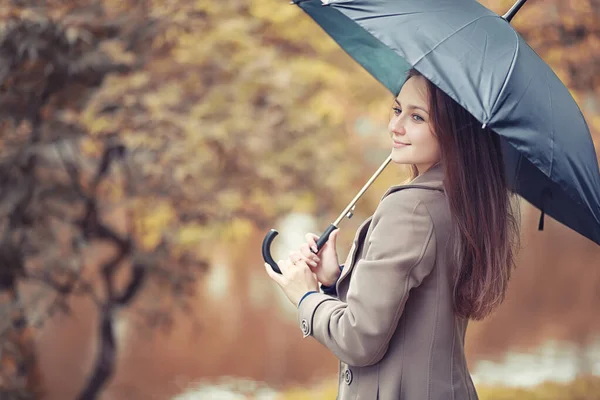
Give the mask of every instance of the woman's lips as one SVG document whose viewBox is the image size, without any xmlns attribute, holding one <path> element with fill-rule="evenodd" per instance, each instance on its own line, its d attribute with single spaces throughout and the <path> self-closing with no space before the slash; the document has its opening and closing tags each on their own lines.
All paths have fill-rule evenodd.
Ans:
<svg viewBox="0 0 600 400">
<path fill-rule="evenodd" d="M 405 147 L 410 145 L 410 144 L 394 141 L 393 142 L 393 148 L 400 148 Z"/>
</svg>

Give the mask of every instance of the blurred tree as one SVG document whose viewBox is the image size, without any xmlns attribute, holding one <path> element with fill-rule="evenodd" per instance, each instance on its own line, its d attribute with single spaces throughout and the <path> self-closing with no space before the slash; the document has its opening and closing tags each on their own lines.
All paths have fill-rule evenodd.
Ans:
<svg viewBox="0 0 600 400">
<path fill-rule="evenodd" d="M 164 304 L 162 313 L 150 308 L 147 314 L 154 324 L 169 318 L 164 286 L 170 286 L 169 294 L 190 294 L 190 284 L 216 243 L 244 241 L 254 225 L 266 230 L 276 218 L 293 209 L 322 214 L 341 206 L 352 196 L 336 196 L 361 179 L 360 148 L 349 146 L 347 131 L 353 128 L 356 116 L 372 114 L 369 104 L 385 101 L 375 80 L 350 83 L 358 68 L 349 60 L 339 62 L 341 51 L 297 10 L 278 1 L 138 1 L 134 0 L 14 1 L 0 10 L 0 170 L 2 223 L 0 278 L 5 308 L 13 315 L 2 331 L 4 348 L 1 390 L 17 398 L 42 392 L 31 333 L 58 310 L 68 311 L 68 298 L 79 295 L 92 297 L 100 310 L 98 358 L 79 399 L 95 399 L 113 373 L 117 347 L 113 326 L 116 309 L 130 304 L 144 283 L 155 304 Z M 348 97 L 360 95 L 365 101 L 365 110 L 354 110 Z"/>
<path fill-rule="evenodd" d="M 101 311 L 98 358 L 88 383 L 81 393 L 81 399 L 94 399 L 112 373 L 115 361 L 114 314 L 119 307 L 128 305 L 138 292 L 147 275 L 172 255 L 158 249 L 148 252 L 136 244 L 135 218 L 128 208 L 126 226 L 116 227 L 106 221 L 104 199 L 111 187 L 123 187 L 123 194 L 133 198 L 135 191 L 127 166 L 127 149 L 116 140 L 106 140 L 98 144 L 98 158 L 80 157 L 79 143 L 88 133 L 74 118 L 83 103 L 108 75 L 128 72 L 139 66 L 139 57 L 121 61 L 111 56 L 109 51 L 116 38 L 122 46 L 134 46 L 144 39 L 145 29 L 152 25 L 151 20 L 137 19 L 134 15 L 118 20 L 106 18 L 98 4 L 69 4 L 48 1 L 46 8 L 36 9 L 21 1 L 1 10 L 0 18 L 0 113 L 2 118 L 0 152 L 0 202 L 3 215 L 0 244 L 0 289 L 3 299 L 3 309 L 12 317 L 3 319 L 0 390 L 3 398 L 29 398 L 40 395 L 42 389 L 32 340 L 33 330 L 58 310 L 68 311 L 67 296 L 83 295 L 92 297 Z M 88 248 L 99 242 L 112 244 L 107 260 L 90 260 Z M 51 289 L 40 302 L 41 289 L 32 296 L 27 285 L 32 283 Z M 120 162 L 124 171 L 119 178 L 112 165 Z M 90 262 L 97 268 L 94 275 L 86 271 Z"/>
</svg>

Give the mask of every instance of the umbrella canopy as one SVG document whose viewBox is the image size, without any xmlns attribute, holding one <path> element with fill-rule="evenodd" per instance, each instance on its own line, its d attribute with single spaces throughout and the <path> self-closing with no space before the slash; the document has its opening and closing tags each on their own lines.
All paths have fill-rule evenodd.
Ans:
<svg viewBox="0 0 600 400">
<path fill-rule="evenodd" d="M 405 81 L 407 71 L 413 67 L 471 113 L 480 122 L 501 136 L 510 188 L 545 213 L 600 245 L 600 172 L 589 129 L 579 108 L 566 87 L 555 74 L 505 19 L 473 0 L 295 0 L 297 4 L 325 30 L 345 51 L 394 94 L 398 94 Z"/>
</svg>

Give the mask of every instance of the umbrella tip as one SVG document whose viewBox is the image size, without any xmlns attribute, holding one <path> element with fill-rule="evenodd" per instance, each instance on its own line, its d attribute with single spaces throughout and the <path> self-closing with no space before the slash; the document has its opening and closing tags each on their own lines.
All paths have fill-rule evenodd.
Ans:
<svg viewBox="0 0 600 400">
<path fill-rule="evenodd" d="M 506 20 L 506 21 L 510 23 L 512 19 L 520 9 L 525 3 L 528 0 L 517 0 L 517 1 L 511 8 L 502 18 Z"/>
</svg>

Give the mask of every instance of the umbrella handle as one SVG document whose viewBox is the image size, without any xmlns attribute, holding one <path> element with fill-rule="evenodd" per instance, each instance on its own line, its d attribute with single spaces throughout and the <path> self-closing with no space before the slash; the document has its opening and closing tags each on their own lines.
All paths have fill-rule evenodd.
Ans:
<svg viewBox="0 0 600 400">
<path fill-rule="evenodd" d="M 391 154 L 381 165 L 378 169 L 367 182 L 346 208 L 339 216 L 325 231 L 317 240 L 317 252 L 312 252 L 317 254 L 328 240 L 331 233 L 338 228 L 338 226 L 344 218 L 352 218 L 354 208 L 357 201 L 391 161 Z M 263 258 L 271 267 L 275 272 L 281 274 L 281 272 L 277 264 L 274 260 L 271 255 L 270 249 L 272 242 L 278 234 L 278 230 L 272 229 L 265 235 L 262 245 L 262 252 Z"/>
<path fill-rule="evenodd" d="M 263 240 L 262 247 L 262 256 L 266 263 L 268 263 L 275 272 L 281 274 L 281 272 L 277 264 L 272 257 L 270 249 L 273 241 L 278 234 L 278 231 L 272 228 L 265 236 Z M 317 251 L 315 254 L 319 252 L 328 240 L 331 233 L 339 228 L 332 223 L 325 231 L 317 240 Z"/>
<path fill-rule="evenodd" d="M 263 240 L 262 247 L 262 255 L 265 262 L 268 263 L 275 272 L 281 274 L 281 272 L 277 264 L 274 260 L 271 255 L 270 248 L 272 242 L 278 234 L 278 231 L 272 228 L 265 236 Z"/>
</svg>

